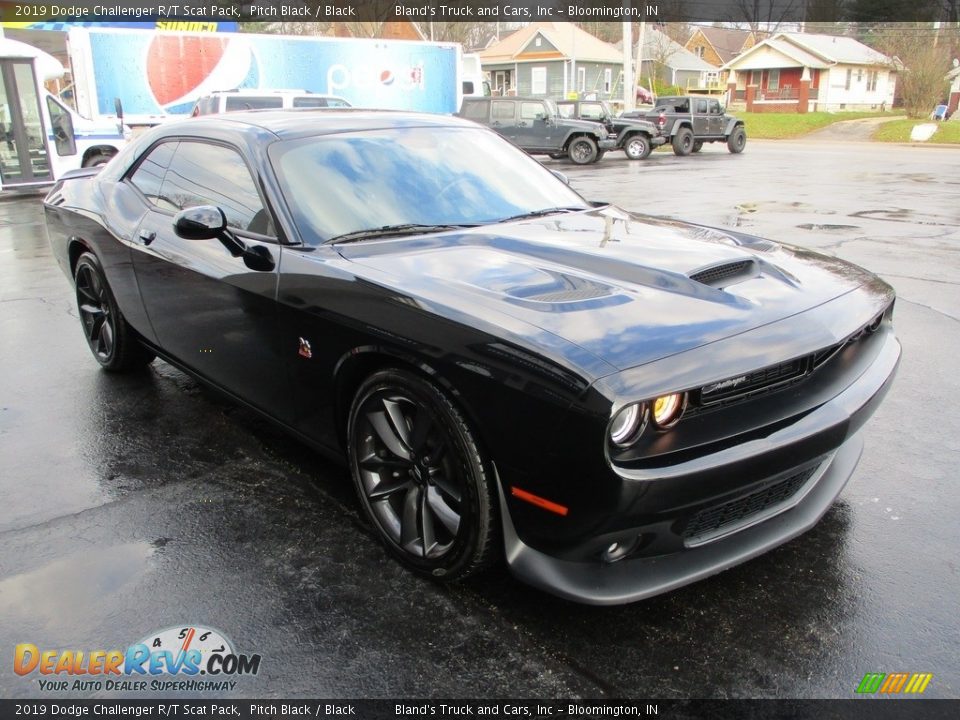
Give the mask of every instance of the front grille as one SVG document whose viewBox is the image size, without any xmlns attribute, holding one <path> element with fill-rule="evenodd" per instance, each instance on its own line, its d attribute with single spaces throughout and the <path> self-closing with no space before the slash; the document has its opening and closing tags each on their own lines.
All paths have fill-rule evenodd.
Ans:
<svg viewBox="0 0 960 720">
<path fill-rule="evenodd" d="M 753 269 L 753 260 L 744 260 L 735 262 L 717 265 L 709 267 L 694 273 L 689 276 L 692 280 L 708 285 L 716 287 L 722 287 L 725 282 L 733 278 L 741 276 L 746 274 Z"/>
<path fill-rule="evenodd" d="M 747 374 L 704 386 L 700 391 L 699 404 L 704 407 L 735 398 L 739 398 L 762 391 L 768 390 L 806 375 L 812 367 L 813 356 L 807 356 L 772 366 Z"/>
<path fill-rule="evenodd" d="M 765 514 L 772 516 L 782 505 L 785 510 L 788 503 L 816 472 L 818 464 L 783 479 L 761 490 L 720 505 L 700 511 L 690 519 L 682 536 L 687 546 L 700 545 L 735 531 L 738 527 L 745 526 Z"/>
</svg>

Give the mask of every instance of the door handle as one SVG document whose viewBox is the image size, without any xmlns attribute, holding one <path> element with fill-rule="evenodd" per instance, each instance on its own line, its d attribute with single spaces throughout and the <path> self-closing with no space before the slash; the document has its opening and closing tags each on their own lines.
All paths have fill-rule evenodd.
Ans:
<svg viewBox="0 0 960 720">
<path fill-rule="evenodd" d="M 139 233 L 139 238 L 143 243 L 145 245 L 150 245 L 156 238 L 156 232 L 152 231 L 145 231 L 141 230 Z"/>
</svg>

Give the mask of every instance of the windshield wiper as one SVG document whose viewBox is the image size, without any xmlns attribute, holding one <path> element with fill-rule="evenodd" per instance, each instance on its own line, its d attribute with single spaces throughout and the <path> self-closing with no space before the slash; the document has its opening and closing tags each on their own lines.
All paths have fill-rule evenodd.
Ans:
<svg viewBox="0 0 960 720">
<path fill-rule="evenodd" d="M 376 228 L 372 228 L 350 232 L 326 240 L 325 244 L 343 243 L 375 238 L 437 232 L 455 229 L 476 227 L 476 224 L 423 224 L 410 223 L 406 224 L 387 225 Z"/>
<path fill-rule="evenodd" d="M 560 207 L 546 208 L 519 214 L 495 221 L 499 223 L 544 216 L 554 214 L 563 213 L 578 212 L 590 209 L 585 207 L 571 207 Z"/>
</svg>

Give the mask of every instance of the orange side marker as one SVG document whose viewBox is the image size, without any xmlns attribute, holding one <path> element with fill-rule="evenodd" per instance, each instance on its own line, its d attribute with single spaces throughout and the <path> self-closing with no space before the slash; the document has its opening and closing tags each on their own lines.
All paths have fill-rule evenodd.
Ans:
<svg viewBox="0 0 960 720">
<path fill-rule="evenodd" d="M 533 494 L 512 485 L 511 490 L 511 494 L 519 499 L 526 501 L 541 508 L 565 517 L 569 511 L 567 507 Z"/>
</svg>

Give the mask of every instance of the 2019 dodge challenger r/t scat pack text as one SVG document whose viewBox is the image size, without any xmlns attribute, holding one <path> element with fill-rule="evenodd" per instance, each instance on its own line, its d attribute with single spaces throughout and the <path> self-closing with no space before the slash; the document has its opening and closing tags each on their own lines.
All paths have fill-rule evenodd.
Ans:
<svg viewBox="0 0 960 720">
<path fill-rule="evenodd" d="M 276 422 L 320 450 L 345 458 L 365 514 L 388 551 L 416 572 L 442 580 L 460 580 L 499 560 L 522 580 L 566 598 L 599 605 L 634 601 L 695 581 L 775 547 L 812 527 L 834 502 L 859 460 L 863 425 L 889 389 L 901 351 L 892 329 L 894 293 L 884 281 L 842 260 L 743 234 L 627 212 L 607 204 L 587 202 L 556 175 L 486 128 L 452 117 L 358 110 L 248 112 L 166 124 L 140 136 L 100 171 L 79 171 L 57 183 L 44 201 L 49 238 L 58 262 L 74 284 L 83 332 L 96 360 L 108 371 L 135 370 L 159 356 Z"/>
</svg>

